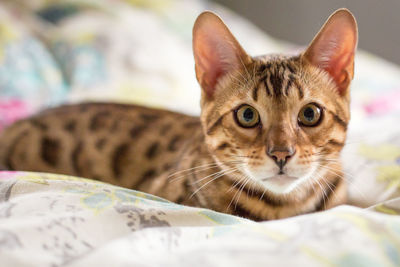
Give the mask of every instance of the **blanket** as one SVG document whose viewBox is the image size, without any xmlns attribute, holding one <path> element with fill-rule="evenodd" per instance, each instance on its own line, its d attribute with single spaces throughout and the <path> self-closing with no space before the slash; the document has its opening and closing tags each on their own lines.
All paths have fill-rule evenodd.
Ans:
<svg viewBox="0 0 400 267">
<path fill-rule="evenodd" d="M 0 258 L 1 266 L 140 266 L 282 266 L 400 266 L 400 199 L 365 209 L 348 206 L 341 206 L 328 211 L 300 216 L 287 219 L 258 223 L 241 218 L 208 210 L 178 205 L 147 194 L 81 178 L 51 174 L 19 172 L 0 172 Z"/>
</svg>

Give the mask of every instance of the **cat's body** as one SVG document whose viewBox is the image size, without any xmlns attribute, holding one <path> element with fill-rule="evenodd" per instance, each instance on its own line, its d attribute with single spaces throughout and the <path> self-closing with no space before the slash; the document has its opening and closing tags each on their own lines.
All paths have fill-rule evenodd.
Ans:
<svg viewBox="0 0 400 267">
<path fill-rule="evenodd" d="M 198 118 L 162 110 L 154 109 L 132 105 L 104 103 L 85 103 L 76 105 L 69 105 L 47 110 L 31 118 L 17 122 L 4 133 L 1 140 L 8 140 L 7 144 L 2 142 L 0 150 L 0 161 L 5 168 L 32 171 L 38 170 L 53 173 L 59 173 L 90 178 L 141 190 L 147 188 L 151 179 L 165 172 L 175 169 L 180 160 L 183 148 L 189 140 L 200 132 L 201 126 Z"/>
<path fill-rule="evenodd" d="M 210 154 L 204 141 L 204 137 L 199 118 L 171 112 L 131 105 L 100 103 L 85 103 L 85 104 L 65 106 L 48 110 L 29 119 L 17 122 L 3 134 L 0 150 L 0 163 L 7 169 L 14 170 L 37 171 L 66 174 L 90 178 L 154 194 L 168 199 L 174 202 L 193 206 L 206 207 L 222 212 L 226 212 L 258 220 L 281 218 L 331 207 L 343 200 L 345 186 L 339 176 L 329 177 L 330 185 L 324 184 L 323 188 L 327 193 L 323 194 L 320 187 L 316 185 L 312 192 L 305 192 L 303 198 L 280 200 L 250 185 L 243 187 L 228 176 L 218 179 L 196 192 L 203 185 L 219 175 L 221 171 Z M 331 183 L 336 186 L 334 192 L 330 190 Z M 229 151 L 230 147 L 222 147 L 218 149 Z"/>
<path fill-rule="evenodd" d="M 201 105 L 203 110 L 200 118 L 160 110 L 128 105 L 97 103 L 66 106 L 46 111 L 29 119 L 18 122 L 6 130 L 0 138 L 0 168 L 15 170 L 40 171 L 67 174 L 91 178 L 151 193 L 178 203 L 207 208 L 238 215 L 256 220 L 275 219 L 321 210 L 343 203 L 346 198 L 346 188 L 338 155 L 344 145 L 349 118 L 349 85 L 353 75 L 352 68 L 356 38 L 349 40 L 349 33 L 354 34 L 355 22 L 348 11 L 342 10 L 332 17 L 305 53 L 296 57 L 272 56 L 249 58 L 227 29 L 216 16 L 208 12 L 199 17 L 194 30 L 194 47 L 197 77 L 203 90 Z M 325 39 L 332 45 L 332 40 L 319 36 L 333 35 L 338 38 L 343 36 L 331 31 L 338 24 L 347 24 L 344 43 L 349 45 L 336 53 L 344 54 L 332 63 L 328 54 L 323 57 L 324 62 L 319 63 L 317 54 Z"/>
</svg>

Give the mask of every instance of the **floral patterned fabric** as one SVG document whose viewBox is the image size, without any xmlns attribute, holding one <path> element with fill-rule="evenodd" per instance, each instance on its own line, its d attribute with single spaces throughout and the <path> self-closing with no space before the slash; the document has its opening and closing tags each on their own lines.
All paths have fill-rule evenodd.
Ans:
<svg viewBox="0 0 400 267">
<path fill-rule="evenodd" d="M 61 175 L 17 172 L 0 172 L 0 266 L 175 266 L 354 266 L 400 266 L 400 224 L 399 209 L 400 199 L 367 210 L 348 206 L 342 206 L 328 211 L 281 220 L 257 223 L 244 219 L 203 209 L 181 206 L 147 194 L 85 179 Z"/>
</svg>

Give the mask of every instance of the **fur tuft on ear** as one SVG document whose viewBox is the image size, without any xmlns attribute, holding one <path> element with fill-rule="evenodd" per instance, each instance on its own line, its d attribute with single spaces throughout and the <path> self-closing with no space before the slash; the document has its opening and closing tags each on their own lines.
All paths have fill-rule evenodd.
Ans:
<svg viewBox="0 0 400 267">
<path fill-rule="evenodd" d="M 357 45 L 358 33 L 356 20 L 349 10 L 345 9 L 339 9 L 331 15 L 311 43 L 303 55 L 303 57 L 307 62 L 328 72 L 337 85 L 338 91 L 341 96 L 348 95 L 348 88 L 354 75 L 354 57 Z"/>
<path fill-rule="evenodd" d="M 212 97 L 219 78 L 232 71 L 241 69 L 249 60 L 249 57 L 221 19 L 214 13 L 207 11 L 199 15 L 194 25 L 193 32 L 193 48 L 195 63 L 196 77 L 202 88 L 208 97 Z"/>
</svg>

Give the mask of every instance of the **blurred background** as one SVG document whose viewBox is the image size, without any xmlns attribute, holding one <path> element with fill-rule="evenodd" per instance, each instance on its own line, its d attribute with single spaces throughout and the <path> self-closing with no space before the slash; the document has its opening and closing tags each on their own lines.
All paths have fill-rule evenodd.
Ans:
<svg viewBox="0 0 400 267">
<path fill-rule="evenodd" d="M 330 1 L 308 0 L 282 0 L 278 1 L 272 0 L 254 0 L 250 1 L 234 0 L 217 0 L 215 1 L 226 6 L 237 12 L 251 21 L 256 25 L 269 34 L 275 37 L 301 45 L 307 45 L 311 39 L 332 12 L 339 8 L 345 7 L 349 9 L 355 16 L 358 22 L 359 28 L 359 48 L 369 51 L 398 64 L 400 63 L 400 18 L 399 14 L 400 10 L 400 1 L 396 0 L 387 0 L 383 1 L 369 0 L 334 0 Z"/>
</svg>

